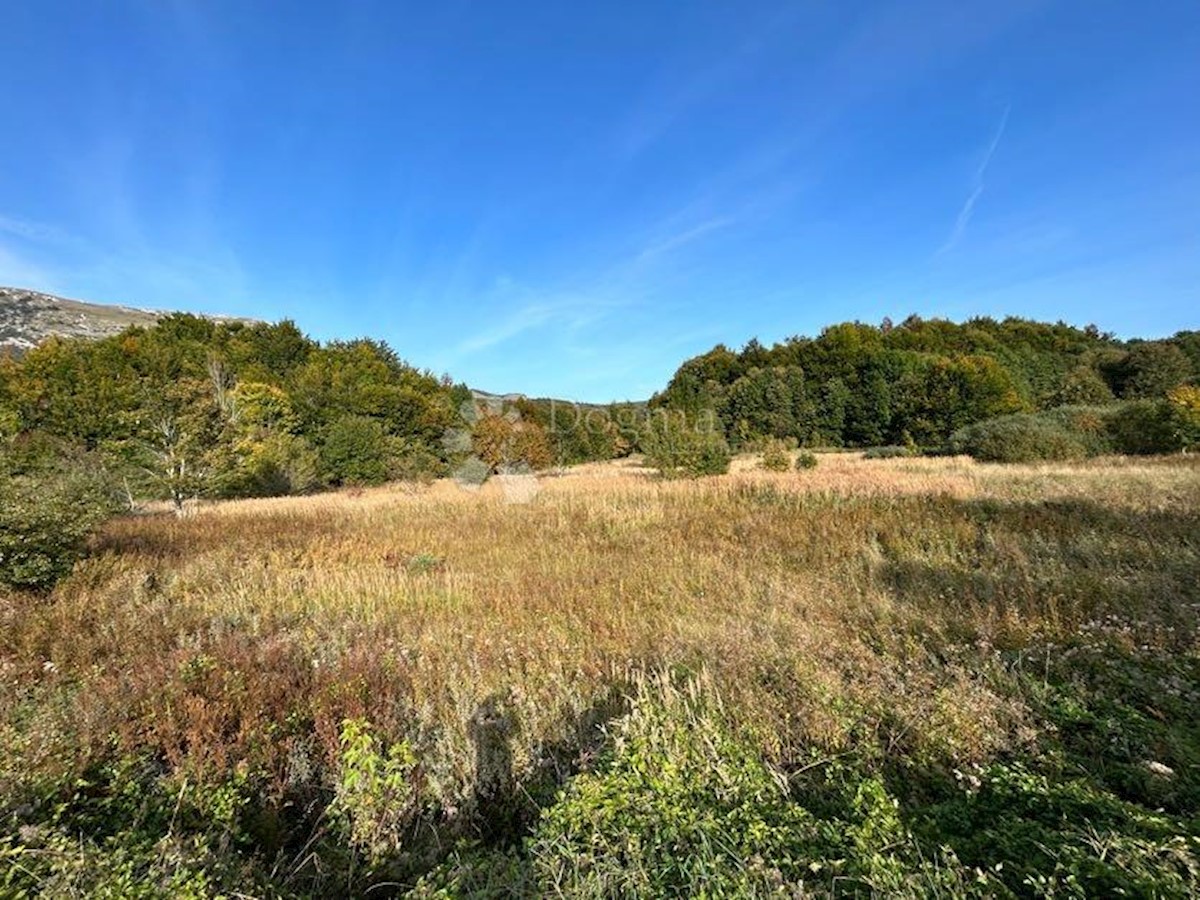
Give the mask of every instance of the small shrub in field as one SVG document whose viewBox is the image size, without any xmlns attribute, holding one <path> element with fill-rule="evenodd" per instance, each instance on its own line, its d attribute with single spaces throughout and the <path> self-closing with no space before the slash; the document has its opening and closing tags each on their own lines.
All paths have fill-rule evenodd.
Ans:
<svg viewBox="0 0 1200 900">
<path fill-rule="evenodd" d="M 871 447 L 865 450 L 863 455 L 865 459 L 886 459 L 908 457 L 915 455 L 909 447 L 901 445 L 889 445 L 885 446 Z"/>
<path fill-rule="evenodd" d="M 801 450 L 797 456 L 795 462 L 795 467 L 797 471 L 814 469 L 818 464 L 818 457 L 813 452 L 806 450 Z"/>
<path fill-rule="evenodd" d="M 361 720 L 348 720 L 343 723 L 341 735 L 341 772 L 332 810 L 347 824 L 350 842 L 374 860 L 379 860 L 400 849 L 403 832 L 410 823 L 415 800 L 412 777 L 418 759 L 406 740 L 389 746 L 383 744 L 373 735 L 369 724 Z"/>
<path fill-rule="evenodd" d="M 640 444 L 647 461 L 667 477 L 697 477 L 727 473 L 732 456 L 724 437 L 715 427 L 700 421 L 691 421 L 682 413 L 670 411 L 658 411 L 650 417 L 640 438 Z"/>
<path fill-rule="evenodd" d="M 790 467 L 789 455 L 783 441 L 773 440 L 766 444 L 763 450 L 761 460 L 761 467 L 769 471 L 778 472 L 787 471 Z"/>
</svg>

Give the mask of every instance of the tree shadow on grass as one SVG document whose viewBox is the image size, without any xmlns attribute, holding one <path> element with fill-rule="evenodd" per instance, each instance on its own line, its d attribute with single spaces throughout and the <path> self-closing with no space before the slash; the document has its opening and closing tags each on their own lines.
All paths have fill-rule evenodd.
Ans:
<svg viewBox="0 0 1200 900">
<path fill-rule="evenodd" d="M 911 629 L 936 660 L 945 652 L 947 637 L 968 644 L 986 636 L 1008 674 L 991 688 L 1013 693 L 1039 723 L 1037 744 L 964 772 L 901 750 L 884 761 L 885 781 L 909 829 L 927 850 L 948 846 L 964 865 L 994 871 L 1016 894 L 1032 894 L 1039 878 L 1072 876 L 1089 893 L 1171 894 L 1194 882 L 1184 848 L 1200 827 L 1200 661 L 1195 654 L 1200 606 L 1200 515 L 1186 510 L 1117 510 L 1089 500 L 1008 502 L 948 501 L 939 543 L 914 540 L 912 534 L 883 536 L 882 576 L 895 601 L 915 614 L 887 625 Z M 955 661 L 970 666 L 970 652 Z"/>
<path fill-rule="evenodd" d="M 991 500 L 943 500 L 948 505 L 929 542 L 937 551 L 924 551 L 911 533 L 879 536 L 885 560 L 880 570 L 886 587 L 901 604 L 969 639 L 975 623 L 1000 617 L 1025 626 L 1068 633 L 1083 627 L 1129 629 L 1162 645 L 1183 648 L 1194 646 L 1200 608 L 1200 512 L 1164 510 L 1146 511 L 1116 510 L 1088 500 L 1007 502 Z"/>
</svg>

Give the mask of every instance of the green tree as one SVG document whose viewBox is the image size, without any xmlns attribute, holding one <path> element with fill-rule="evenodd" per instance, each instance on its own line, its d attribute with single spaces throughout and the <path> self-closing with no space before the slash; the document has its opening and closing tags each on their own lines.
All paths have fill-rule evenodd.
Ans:
<svg viewBox="0 0 1200 900">
<path fill-rule="evenodd" d="M 1175 434 L 1182 450 L 1186 452 L 1200 448 L 1200 386 L 1184 385 L 1173 389 L 1168 395 L 1174 426 Z"/>
<path fill-rule="evenodd" d="M 713 416 L 692 418 L 679 411 L 657 410 L 647 419 L 639 443 L 647 461 L 667 477 L 694 477 L 727 473 L 731 458 L 728 446 Z"/>
<path fill-rule="evenodd" d="M 335 485 L 372 485 L 387 482 L 394 458 L 394 448 L 380 420 L 360 415 L 350 415 L 335 420 L 323 429 L 319 455 L 325 481 Z"/>
<path fill-rule="evenodd" d="M 511 416 L 485 411 L 475 423 L 472 432 L 472 444 L 474 453 L 494 471 L 503 474 L 525 467 L 536 470 L 547 467 L 553 459 L 551 447 L 545 430 L 539 423 L 522 421 L 514 412 Z"/>
<path fill-rule="evenodd" d="M 1164 397 L 1168 392 L 1186 381 L 1191 374 L 1191 366 L 1188 358 L 1178 346 L 1167 342 L 1156 341 L 1136 343 L 1117 367 L 1115 373 L 1120 396 L 1130 399 L 1150 399 Z"/>
<path fill-rule="evenodd" d="M 147 399 L 138 413 L 135 436 L 116 444 L 118 454 L 128 465 L 139 488 L 150 495 L 169 500 L 176 515 L 183 515 L 185 501 L 207 494 L 211 488 L 215 461 L 221 449 L 222 419 L 208 382 L 197 379 L 186 379 L 172 385 L 157 396 Z"/>
<path fill-rule="evenodd" d="M 1078 405 L 1094 405 L 1112 402 L 1115 398 L 1106 381 L 1094 367 L 1086 364 L 1080 364 L 1068 372 L 1063 378 L 1058 389 L 1050 399 L 1052 406 Z"/>
</svg>

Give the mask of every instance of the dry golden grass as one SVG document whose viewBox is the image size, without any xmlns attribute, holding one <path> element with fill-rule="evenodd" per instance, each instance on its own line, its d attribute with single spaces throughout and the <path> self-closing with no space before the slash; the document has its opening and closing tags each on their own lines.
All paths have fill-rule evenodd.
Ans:
<svg viewBox="0 0 1200 900">
<path fill-rule="evenodd" d="M 395 486 L 311 497 L 204 504 L 188 518 L 152 515 L 112 522 L 87 562 L 49 600 L 13 595 L 0 602 L 0 702 L 5 723 L 24 708 L 27 756 L 0 767 L 0 777 L 17 778 L 42 766 L 80 766 L 115 740 L 126 750 L 149 750 L 199 778 L 248 767 L 285 792 L 304 767 L 333 761 L 342 719 L 363 716 L 387 735 L 410 738 L 422 759 L 422 791 L 445 810 L 469 803 L 476 775 L 469 721 L 483 702 L 496 697 L 519 725 L 513 747 L 515 775 L 523 777 L 581 751 L 589 730 L 631 678 L 660 667 L 703 667 L 770 756 L 787 762 L 813 744 L 834 749 L 862 736 L 938 760 L 978 760 L 1030 740 L 1029 713 L 1000 687 L 1011 669 L 1002 652 L 1040 652 L 1117 615 L 1121 641 L 1195 652 L 1200 466 L 1183 458 L 1029 467 L 983 466 L 962 458 L 864 460 L 857 454 L 824 454 L 816 470 L 771 475 L 740 459 L 729 476 L 693 481 L 661 481 L 632 461 L 584 466 L 540 479 L 535 497 L 517 504 L 496 481 L 472 492 L 447 481 L 421 488 Z"/>
</svg>

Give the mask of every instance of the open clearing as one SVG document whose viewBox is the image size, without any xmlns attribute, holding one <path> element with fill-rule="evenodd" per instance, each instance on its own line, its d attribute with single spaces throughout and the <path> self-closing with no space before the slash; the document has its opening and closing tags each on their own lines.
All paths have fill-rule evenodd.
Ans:
<svg viewBox="0 0 1200 900">
<path fill-rule="evenodd" d="M 1200 753 L 1197 617 L 1200 612 L 1200 462 L 1195 458 L 1104 459 L 1076 465 L 986 467 L 961 458 L 864 460 L 857 454 L 825 454 L 814 471 L 768 474 L 742 458 L 727 477 L 664 482 L 630 461 L 583 466 L 529 485 L 387 487 L 322 496 L 207 504 L 185 519 L 157 514 L 111 522 L 94 553 L 50 598 L 0 594 L 0 788 L 7 799 L 51 794 L 64 780 L 130 759 L 149 761 L 146 777 L 179 794 L 166 836 L 182 831 L 185 797 L 238 784 L 239 865 L 258 866 L 287 891 L 331 891 L 338 878 L 318 852 L 323 841 L 354 845 L 366 860 L 352 877 L 408 885 L 432 869 L 458 893 L 480 888 L 504 857 L 506 891 L 620 894 L 696 883 L 692 872 L 659 884 L 649 860 L 627 850 L 619 873 L 606 871 L 600 850 L 614 820 L 570 820 L 555 843 L 538 819 L 576 772 L 618 773 L 631 696 L 708 721 L 710 714 L 814 816 L 879 825 L 879 812 L 840 812 L 812 775 L 844 770 L 846 783 L 880 785 L 899 835 L 859 838 L 841 859 L 734 861 L 733 892 L 793 890 L 800 870 L 809 890 L 930 890 L 930 864 L 954 893 L 975 877 L 989 892 L 1051 890 L 1035 878 L 1075 874 L 1089 890 L 1127 884 L 1168 894 L 1194 888 Z M 349 719 L 369 731 L 362 749 L 404 746 L 402 798 L 357 797 L 346 785 Z M 198 831 L 215 815 L 196 799 Z M 1064 805 L 1063 785 L 1081 791 Z"/>
</svg>

